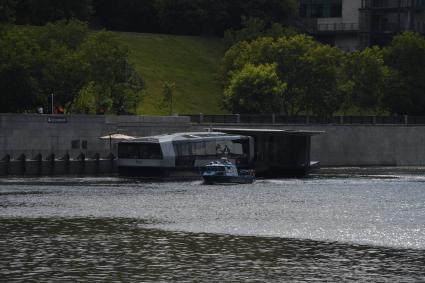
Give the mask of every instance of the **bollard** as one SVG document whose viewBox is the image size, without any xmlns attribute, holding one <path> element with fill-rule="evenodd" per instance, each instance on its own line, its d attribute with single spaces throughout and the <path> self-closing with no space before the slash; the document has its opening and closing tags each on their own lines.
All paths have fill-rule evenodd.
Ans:
<svg viewBox="0 0 425 283">
<path fill-rule="evenodd" d="M 0 162 L 1 166 L 0 171 L 0 176 L 6 176 L 10 174 L 10 162 L 11 156 L 8 154 L 2 158 Z"/>
<path fill-rule="evenodd" d="M 17 175 L 25 175 L 26 171 L 26 158 L 25 154 L 21 154 L 17 159 L 19 161 L 19 165 Z"/>
<path fill-rule="evenodd" d="M 70 170 L 70 157 L 69 153 L 66 153 L 62 159 L 65 163 L 64 170 L 64 174 L 69 174 Z"/>
<path fill-rule="evenodd" d="M 96 165 L 95 170 L 95 174 L 98 175 L 99 175 L 100 171 L 100 155 L 101 154 L 97 153 L 95 155 L 95 163 Z"/>
<path fill-rule="evenodd" d="M 86 157 L 84 153 L 80 153 L 80 154 L 76 159 L 78 162 L 78 169 L 77 173 L 80 175 L 84 175 L 85 173 L 85 161 Z"/>
<path fill-rule="evenodd" d="M 31 159 L 31 163 L 26 164 L 29 165 L 31 164 L 31 171 L 26 173 L 31 173 L 29 174 L 38 176 L 42 175 L 42 157 L 41 152 Z M 28 172 L 28 168 L 26 168 L 27 170 Z"/>
<path fill-rule="evenodd" d="M 43 174 L 50 175 L 50 176 L 55 174 L 55 156 L 54 154 L 50 154 L 50 155 L 46 157 L 45 162 L 42 164 L 46 165 L 44 167 Z"/>
</svg>

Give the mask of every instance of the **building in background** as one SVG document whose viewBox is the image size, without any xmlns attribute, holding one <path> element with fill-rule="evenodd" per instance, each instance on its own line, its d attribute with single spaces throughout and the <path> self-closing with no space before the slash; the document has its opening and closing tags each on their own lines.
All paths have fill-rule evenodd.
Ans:
<svg viewBox="0 0 425 283">
<path fill-rule="evenodd" d="M 385 45 L 389 43 L 394 35 L 404 31 L 414 31 L 425 35 L 425 0 L 362 0 L 359 16 L 360 16 L 360 26 L 359 41 L 360 47 L 365 47 L 373 45 Z"/>
<path fill-rule="evenodd" d="M 346 51 L 352 51 L 359 48 L 359 18 L 360 20 L 359 13 L 361 6 L 361 0 L 300 0 L 299 5 L 299 13 L 302 20 L 302 24 L 308 32 L 318 40 L 323 43 L 336 46 Z"/>
<path fill-rule="evenodd" d="M 394 35 L 404 31 L 413 31 L 425 34 L 425 0 L 299 0 L 299 13 L 302 23 L 307 32 L 323 43 L 336 46 L 346 51 L 351 51 L 374 45 L 387 45 Z"/>
</svg>

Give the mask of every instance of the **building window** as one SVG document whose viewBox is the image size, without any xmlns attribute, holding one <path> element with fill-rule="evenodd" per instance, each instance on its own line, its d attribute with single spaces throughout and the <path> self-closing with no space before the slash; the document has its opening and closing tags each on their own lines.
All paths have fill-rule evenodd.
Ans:
<svg viewBox="0 0 425 283">
<path fill-rule="evenodd" d="M 301 17 L 310 18 L 327 18 L 342 17 L 342 0 L 300 0 L 300 4 L 299 11 Z"/>
</svg>

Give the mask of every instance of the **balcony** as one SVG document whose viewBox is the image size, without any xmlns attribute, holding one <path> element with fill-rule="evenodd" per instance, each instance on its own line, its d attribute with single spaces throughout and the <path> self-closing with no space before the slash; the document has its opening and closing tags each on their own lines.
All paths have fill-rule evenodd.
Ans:
<svg viewBox="0 0 425 283">
<path fill-rule="evenodd" d="M 332 23 L 330 24 L 317 24 L 317 25 L 313 31 L 315 33 L 355 33 L 359 31 L 359 24 L 357 23 Z"/>
</svg>

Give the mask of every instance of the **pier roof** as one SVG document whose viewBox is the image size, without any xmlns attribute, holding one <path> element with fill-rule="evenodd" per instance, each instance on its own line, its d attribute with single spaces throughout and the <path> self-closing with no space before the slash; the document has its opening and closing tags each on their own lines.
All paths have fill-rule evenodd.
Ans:
<svg viewBox="0 0 425 283">
<path fill-rule="evenodd" d="M 310 136 L 319 135 L 324 133 L 324 131 L 299 130 L 295 130 L 287 129 L 283 130 L 279 129 L 268 129 L 242 128 L 213 128 L 210 130 L 215 131 L 222 132 L 231 134 L 248 135 L 268 135 L 295 136 Z"/>
</svg>

